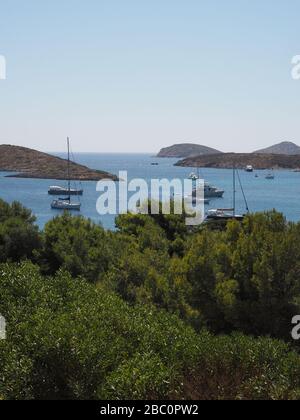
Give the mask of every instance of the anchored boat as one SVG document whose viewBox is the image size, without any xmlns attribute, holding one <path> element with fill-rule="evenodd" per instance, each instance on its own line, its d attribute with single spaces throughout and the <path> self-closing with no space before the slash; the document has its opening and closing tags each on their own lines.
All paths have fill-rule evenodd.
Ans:
<svg viewBox="0 0 300 420">
<path fill-rule="evenodd" d="M 53 195 L 64 196 L 68 197 L 71 196 L 82 196 L 83 194 L 83 189 L 71 188 L 70 183 L 70 182 L 69 183 L 67 188 L 59 186 L 50 186 L 48 192 L 49 195 Z M 69 138 L 67 139 L 68 147 L 68 182 L 69 180 L 70 181 L 70 145 Z"/>
<path fill-rule="evenodd" d="M 213 186 L 206 182 L 205 181 L 204 188 L 204 198 L 208 200 L 210 199 L 217 198 L 222 198 L 225 192 L 226 191 L 216 188 L 218 187 Z M 194 187 L 193 193 L 196 193 L 197 191 L 196 187 L 195 189 Z"/>
<path fill-rule="evenodd" d="M 72 196 L 83 195 L 83 189 L 71 189 L 69 190 L 66 188 L 58 186 L 51 186 L 48 191 L 48 194 L 51 195 L 68 195 Z"/>
<path fill-rule="evenodd" d="M 54 195 L 54 191 L 60 191 L 58 195 L 66 193 L 67 197 L 63 198 L 59 198 L 53 201 L 50 208 L 57 210 L 61 210 L 80 211 L 81 207 L 81 202 L 75 203 L 71 203 L 71 195 L 76 195 L 78 196 L 83 194 L 83 190 L 71 189 L 70 163 L 70 141 L 67 137 L 68 157 L 67 174 L 68 188 L 66 189 L 58 187 L 50 187 L 49 194 Z M 52 192 L 51 194 L 50 189 Z"/>
<path fill-rule="evenodd" d="M 216 187 L 211 185 L 206 182 L 204 186 L 204 192 L 205 198 L 222 198 L 225 192 L 224 190 L 219 189 Z"/>
<path fill-rule="evenodd" d="M 236 213 L 236 173 L 238 176 L 238 178 L 241 189 L 245 203 L 246 207 L 247 213 L 249 213 L 249 209 L 247 201 L 241 181 L 239 174 L 234 167 L 233 172 L 233 208 L 225 209 L 212 209 L 207 212 L 206 221 L 207 223 L 216 221 L 225 222 L 232 220 L 243 221 L 245 215 L 240 215 Z"/>
<path fill-rule="evenodd" d="M 209 210 L 208 209 L 206 221 L 213 220 L 213 221 L 220 220 L 224 220 L 222 221 L 230 220 L 234 220 L 243 221 L 244 217 L 244 215 L 239 215 L 235 214 L 235 209 L 231 208 L 233 209 L 213 209 Z"/>
<path fill-rule="evenodd" d="M 222 198 L 225 192 L 225 191 L 209 184 L 210 183 L 206 182 L 204 184 L 204 199 L 209 202 L 210 199 L 217 198 Z M 197 180 L 201 179 L 200 171 L 199 167 L 198 170 L 197 174 L 193 172 L 193 173 L 190 174 L 189 179 L 190 179 L 196 182 Z M 196 195 L 197 190 L 196 185 L 193 189 L 193 195 Z"/>
<path fill-rule="evenodd" d="M 70 197 L 69 197 L 62 199 L 60 198 L 52 202 L 51 207 L 52 209 L 61 210 L 69 210 L 80 211 L 81 209 L 81 204 L 79 203 L 72 203 Z"/>
</svg>

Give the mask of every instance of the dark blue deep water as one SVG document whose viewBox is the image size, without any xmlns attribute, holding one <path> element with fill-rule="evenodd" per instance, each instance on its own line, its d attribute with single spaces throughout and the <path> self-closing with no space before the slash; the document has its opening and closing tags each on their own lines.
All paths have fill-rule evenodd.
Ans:
<svg viewBox="0 0 300 420">
<path fill-rule="evenodd" d="M 275 209 L 284 213 L 288 220 L 295 221 L 300 221 L 300 174 L 289 171 L 275 171 L 275 180 L 265 180 L 266 171 L 258 171 L 258 178 L 253 174 L 240 171 L 240 175 L 251 212 Z M 121 170 L 127 170 L 129 178 L 143 178 L 148 181 L 153 178 L 158 179 L 166 178 L 170 179 L 177 178 L 185 179 L 193 169 L 173 166 L 177 159 L 160 159 L 144 154 L 76 154 L 76 161 L 92 168 L 104 170 L 116 174 Z M 51 210 L 50 204 L 53 197 L 48 196 L 48 186 L 53 185 L 62 185 L 59 181 L 10 178 L 4 177 L 8 174 L 0 173 L 0 197 L 9 202 L 16 200 L 21 202 L 25 206 L 31 209 L 37 218 L 38 225 L 42 228 L 48 220 L 57 215 L 57 211 Z M 232 170 L 202 169 L 202 175 L 206 181 L 225 190 L 224 198 L 211 201 L 209 208 L 232 207 L 233 190 L 232 185 Z M 102 223 L 104 227 L 110 229 L 114 229 L 114 216 L 98 216 L 96 209 L 96 202 L 99 195 L 96 190 L 96 182 L 83 182 L 84 195 L 81 199 L 82 206 L 81 214 L 98 223 Z M 245 211 L 244 200 L 238 187 L 237 189 L 237 209 L 241 212 Z M 159 166 L 152 166 L 151 162 L 158 162 Z M 57 155 L 65 157 L 64 153 Z"/>
</svg>

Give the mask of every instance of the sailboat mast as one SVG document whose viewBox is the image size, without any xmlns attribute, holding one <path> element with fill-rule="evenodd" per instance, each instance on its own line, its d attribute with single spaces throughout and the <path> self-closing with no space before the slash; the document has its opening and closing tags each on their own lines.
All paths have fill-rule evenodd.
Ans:
<svg viewBox="0 0 300 420">
<path fill-rule="evenodd" d="M 70 174 L 70 141 L 68 136 L 67 140 L 68 154 L 68 190 L 70 194 L 71 185 Z"/>
<path fill-rule="evenodd" d="M 236 213 L 236 169 L 234 164 L 233 169 L 233 209 L 234 215 L 233 213 L 234 217 Z"/>
</svg>

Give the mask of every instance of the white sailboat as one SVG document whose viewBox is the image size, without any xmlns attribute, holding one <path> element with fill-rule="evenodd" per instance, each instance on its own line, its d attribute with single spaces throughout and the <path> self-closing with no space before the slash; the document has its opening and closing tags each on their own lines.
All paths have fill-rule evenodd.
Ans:
<svg viewBox="0 0 300 420">
<path fill-rule="evenodd" d="M 72 203 L 71 200 L 71 195 L 83 195 L 81 194 L 72 194 L 72 191 L 81 191 L 79 190 L 72 190 L 71 187 L 70 165 L 70 141 L 68 137 L 67 139 L 68 153 L 68 163 L 67 168 L 68 188 L 65 190 L 60 190 L 64 193 L 65 191 L 68 196 L 64 198 L 59 198 L 55 200 L 51 203 L 51 208 L 57 210 L 65 210 L 76 211 L 80 211 L 81 207 L 81 203 L 80 202 L 76 203 Z"/>
<path fill-rule="evenodd" d="M 66 197 L 68 198 L 60 198 L 56 200 L 53 201 L 51 205 L 52 209 L 59 210 L 71 210 L 80 211 L 81 209 L 81 204 L 79 203 L 71 203 L 70 197 Z"/>
<path fill-rule="evenodd" d="M 236 170 L 234 167 L 233 172 L 233 208 L 221 209 L 212 209 L 207 212 L 206 222 L 210 222 L 219 221 L 224 222 L 231 220 L 243 221 L 245 215 L 240 215 L 236 213 Z M 238 173 L 238 178 L 247 210 L 247 213 L 249 213 L 249 209 L 247 201 L 241 182 L 239 174 Z"/>
<path fill-rule="evenodd" d="M 66 187 L 56 186 L 50 186 L 48 192 L 49 195 L 66 196 L 82 196 L 83 194 L 83 189 L 71 188 L 70 183 L 69 183 L 67 189 Z M 68 180 L 70 177 L 70 153 L 69 138 L 67 139 L 68 145 Z"/>
</svg>

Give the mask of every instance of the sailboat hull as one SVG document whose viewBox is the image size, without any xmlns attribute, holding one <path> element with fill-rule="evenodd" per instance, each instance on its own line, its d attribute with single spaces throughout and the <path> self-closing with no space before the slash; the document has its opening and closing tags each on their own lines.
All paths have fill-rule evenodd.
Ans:
<svg viewBox="0 0 300 420">
<path fill-rule="evenodd" d="M 81 207 L 81 204 L 79 203 L 71 203 L 67 201 L 57 200 L 56 200 L 52 202 L 51 207 L 52 209 L 59 210 L 79 211 L 80 211 Z"/>
<path fill-rule="evenodd" d="M 206 222 L 220 221 L 224 221 L 226 222 L 232 220 L 240 221 L 242 222 L 244 220 L 245 216 L 239 215 L 233 215 L 226 214 L 222 215 L 208 215 L 206 218 Z"/>
<path fill-rule="evenodd" d="M 70 190 L 64 188 L 56 187 L 52 187 L 54 188 L 50 188 L 48 192 L 49 195 L 58 195 L 77 196 L 82 196 L 83 194 L 83 190 L 70 189 Z"/>
</svg>

